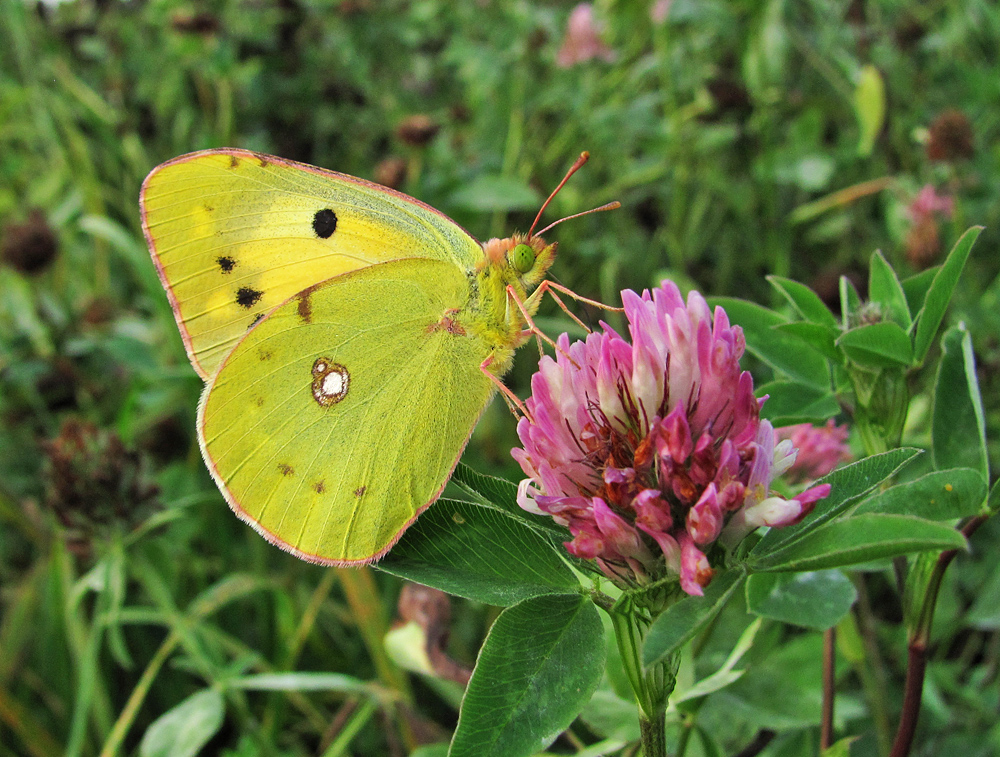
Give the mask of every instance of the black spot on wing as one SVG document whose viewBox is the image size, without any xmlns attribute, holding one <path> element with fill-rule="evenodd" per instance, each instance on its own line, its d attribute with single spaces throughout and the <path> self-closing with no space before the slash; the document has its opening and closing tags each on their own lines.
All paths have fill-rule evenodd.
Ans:
<svg viewBox="0 0 1000 757">
<path fill-rule="evenodd" d="M 228 274 L 236 267 L 236 260 L 230 256 L 221 256 L 216 259 L 220 269 L 223 274 Z"/>
<path fill-rule="evenodd" d="M 278 464 L 278 469 L 283 476 L 289 476 L 294 474 L 294 469 L 289 464 L 285 463 Z"/>
<path fill-rule="evenodd" d="M 235 301 L 238 305 L 248 310 L 254 306 L 261 298 L 263 293 L 260 291 L 248 286 L 237 289 Z"/>
<path fill-rule="evenodd" d="M 337 227 L 338 220 L 336 215 L 332 209 L 327 208 L 317 211 L 313 219 L 313 227 L 314 231 L 319 238 L 326 239 L 333 235 Z"/>
</svg>

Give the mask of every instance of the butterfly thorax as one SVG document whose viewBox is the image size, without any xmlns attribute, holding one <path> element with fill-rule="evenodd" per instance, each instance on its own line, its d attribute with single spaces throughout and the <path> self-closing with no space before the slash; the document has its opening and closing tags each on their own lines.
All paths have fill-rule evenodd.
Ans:
<svg viewBox="0 0 1000 757">
<path fill-rule="evenodd" d="M 493 356 L 489 369 L 498 376 L 503 376 L 511 366 L 515 349 L 527 340 L 526 330 L 527 324 L 520 309 L 508 290 L 508 286 L 532 316 L 538 308 L 538 299 L 529 295 L 544 278 L 555 257 L 556 243 L 548 244 L 540 237 L 516 234 L 506 239 L 492 239 L 483 244 L 486 260 L 477 270 L 470 272 L 471 296 L 468 304 L 457 317 L 464 327 L 493 346 Z M 520 245 L 527 245 L 530 249 L 527 259 L 511 254 Z"/>
</svg>

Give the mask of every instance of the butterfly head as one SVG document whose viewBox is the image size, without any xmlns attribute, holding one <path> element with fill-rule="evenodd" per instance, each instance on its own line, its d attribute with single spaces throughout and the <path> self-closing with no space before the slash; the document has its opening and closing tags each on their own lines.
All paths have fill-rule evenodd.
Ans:
<svg viewBox="0 0 1000 757">
<path fill-rule="evenodd" d="M 491 239 L 483 245 L 489 265 L 502 272 L 501 278 L 509 283 L 515 283 L 515 288 L 523 292 L 530 292 L 543 280 L 555 259 L 557 243 L 548 243 L 538 235 L 530 237 L 516 232 L 513 236 L 503 239 Z"/>
</svg>

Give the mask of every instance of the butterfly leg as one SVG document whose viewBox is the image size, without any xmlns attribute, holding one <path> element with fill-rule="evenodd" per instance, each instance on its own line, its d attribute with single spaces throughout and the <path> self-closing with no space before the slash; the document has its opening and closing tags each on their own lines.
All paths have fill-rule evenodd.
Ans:
<svg viewBox="0 0 1000 757">
<path fill-rule="evenodd" d="M 496 374 L 488 369 L 493 362 L 493 355 L 489 355 L 480 365 L 480 369 L 487 378 L 497 386 L 511 411 L 516 416 L 519 411 L 522 417 L 531 418 L 530 414 L 522 402 L 503 382 Z"/>
<path fill-rule="evenodd" d="M 611 306 L 582 296 L 567 287 L 546 278 L 538 287 L 528 300 L 540 299 L 544 293 L 548 293 L 565 313 L 588 333 L 592 331 L 574 314 L 570 311 L 559 296 L 555 294 L 556 290 L 580 302 L 602 309 L 615 312 L 623 312 L 624 308 Z"/>
<path fill-rule="evenodd" d="M 530 308 L 518 296 L 512 286 L 508 285 L 507 289 L 508 299 L 513 300 L 520 311 L 528 327 L 520 333 L 522 338 L 527 336 L 532 335 L 548 344 L 556 351 L 564 355 L 576 368 L 580 367 L 566 351 L 537 327 L 533 320 L 531 312 L 537 305 L 537 300 L 535 300 Z"/>
</svg>

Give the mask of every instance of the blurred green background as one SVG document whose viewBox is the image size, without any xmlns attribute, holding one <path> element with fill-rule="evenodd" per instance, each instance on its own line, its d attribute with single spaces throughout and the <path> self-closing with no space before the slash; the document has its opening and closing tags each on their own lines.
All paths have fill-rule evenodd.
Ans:
<svg viewBox="0 0 1000 757">
<path fill-rule="evenodd" d="M 205 694 L 172 722 L 202 722 L 209 755 L 406 754 L 419 744 L 446 740 L 456 718 L 455 689 L 433 678 L 407 677 L 382 649 L 381 637 L 394 615 L 400 583 L 374 571 L 333 571 L 302 563 L 270 546 L 232 515 L 203 469 L 193 421 L 201 384 L 188 362 L 139 228 L 138 187 L 152 166 L 188 151 L 223 145 L 254 149 L 390 184 L 442 210 L 481 239 L 527 229 L 540 203 L 582 149 L 593 155 L 545 215 L 550 220 L 618 199 L 624 209 L 571 221 L 549 235 L 561 244 L 554 277 L 583 295 L 615 304 L 620 289 L 650 287 L 668 275 L 687 288 L 779 305 L 764 277 L 772 273 L 806 281 L 832 303 L 841 274 L 863 285 L 868 257 L 876 247 L 903 273 L 934 265 L 969 224 L 985 224 L 950 315 L 970 324 L 980 367 L 994 468 L 1000 460 L 1000 256 L 1000 7 L 986 0 L 869 0 L 597 2 L 587 24 L 568 25 L 572 2 L 385 0 L 81 0 L 47 3 L 0 1 L 0 755 L 161 754 L 151 723 L 193 694 Z M 994 754 L 997 749 L 1000 573 L 982 556 L 949 575 L 921 731 L 922 754 Z M 762 755 L 814 754 L 819 636 L 771 624 L 757 637 L 755 674 L 695 712 L 706 733 L 686 754 L 735 753 L 765 728 L 778 734 Z M 853 754 L 878 754 L 886 713 L 896 713 L 905 651 L 898 633 L 898 597 L 878 580 L 858 612 L 861 641 L 842 661 L 843 732 L 863 734 Z M 497 401 L 478 427 L 465 459 L 476 468 L 515 479 L 513 418 Z M 470 667 L 495 610 L 454 602 L 449 653 Z M 697 664 L 714 671 L 747 621 L 737 607 L 700 646 Z M 264 692 L 248 676 L 289 670 L 337 672 L 353 677 L 316 693 L 301 678 Z M 609 732 L 584 721 L 551 749 L 570 755 Z M 523 397 L 538 354 L 524 349 L 507 383 Z M 920 392 L 929 377 L 916 376 L 912 442 L 927 431 Z M 573 326 L 548 302 L 538 322 L 552 335 Z M 998 535 L 989 524 L 973 543 L 988 554 Z"/>
</svg>

